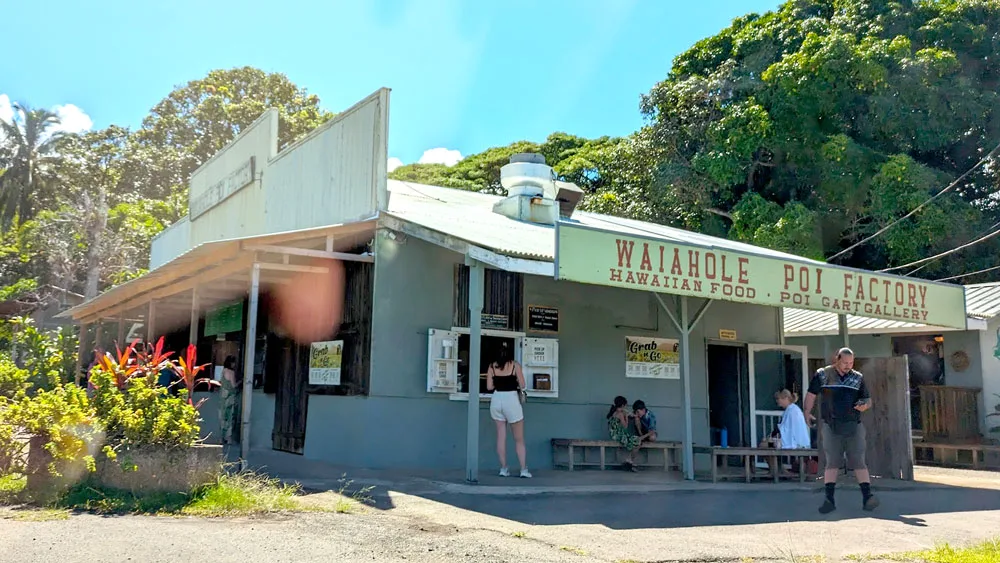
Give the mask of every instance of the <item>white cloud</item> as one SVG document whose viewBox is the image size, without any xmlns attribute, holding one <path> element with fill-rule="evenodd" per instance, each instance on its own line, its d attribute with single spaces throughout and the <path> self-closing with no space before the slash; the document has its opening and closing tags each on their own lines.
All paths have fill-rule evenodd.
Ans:
<svg viewBox="0 0 1000 563">
<path fill-rule="evenodd" d="M 51 131 L 62 131 L 72 133 L 79 133 L 90 130 L 93 126 L 93 121 L 84 111 L 74 104 L 56 105 L 50 110 L 60 118 L 60 124 L 52 128 Z M 11 101 L 7 94 L 0 94 L 0 120 L 8 122 L 13 122 L 15 115 L 15 110 Z M 18 121 L 22 117 L 18 115 Z"/>
<path fill-rule="evenodd" d="M 399 167 L 403 166 L 403 162 L 399 158 L 395 157 L 389 157 L 387 163 L 387 171 L 392 172 Z"/>
<path fill-rule="evenodd" d="M 82 110 L 73 104 L 57 105 L 52 110 L 60 119 L 60 124 L 56 129 L 71 133 L 80 133 L 89 130 L 93 127 L 93 120 Z"/>
<path fill-rule="evenodd" d="M 463 158 L 460 151 L 439 147 L 426 150 L 418 161 L 418 163 L 425 164 L 436 163 L 443 164 L 447 166 L 453 166 Z"/>
</svg>

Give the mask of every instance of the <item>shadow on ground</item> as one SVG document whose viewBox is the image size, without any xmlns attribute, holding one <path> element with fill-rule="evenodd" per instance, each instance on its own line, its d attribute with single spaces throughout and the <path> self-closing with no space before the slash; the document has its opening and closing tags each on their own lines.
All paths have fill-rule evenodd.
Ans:
<svg viewBox="0 0 1000 563">
<path fill-rule="evenodd" d="M 892 521 L 918 528 L 927 526 L 922 517 L 930 514 L 965 513 L 972 519 L 978 511 L 1000 511 L 1000 488 L 980 488 L 916 482 L 876 481 L 875 490 L 882 504 L 875 512 L 862 511 L 859 487 L 850 479 L 837 489 L 838 511 L 824 516 L 817 511 L 823 499 L 821 484 L 782 483 L 777 486 L 769 482 L 712 484 L 675 481 L 660 472 L 629 473 L 588 471 L 539 471 L 532 480 L 483 476 L 478 486 L 466 486 L 460 473 L 387 472 L 351 470 L 349 475 L 333 467 L 299 461 L 293 466 L 275 467 L 278 458 L 271 458 L 272 465 L 261 468 L 300 483 L 305 491 L 343 490 L 342 494 L 364 498 L 368 505 L 380 510 L 396 509 L 390 490 L 486 515 L 530 525 L 598 524 L 613 529 L 681 528 L 711 526 L 734 526 L 794 522 L 832 522 L 868 518 Z"/>
</svg>

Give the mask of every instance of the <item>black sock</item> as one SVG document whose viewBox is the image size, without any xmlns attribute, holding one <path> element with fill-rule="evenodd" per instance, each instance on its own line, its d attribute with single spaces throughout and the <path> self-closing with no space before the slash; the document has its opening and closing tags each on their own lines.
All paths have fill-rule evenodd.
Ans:
<svg viewBox="0 0 1000 563">
<path fill-rule="evenodd" d="M 863 498 L 866 502 L 872 495 L 871 490 L 871 483 L 860 483 L 860 487 L 862 492 Z"/>
<path fill-rule="evenodd" d="M 831 503 L 835 503 L 834 498 L 836 483 L 825 483 L 825 491 L 826 499 Z"/>
</svg>

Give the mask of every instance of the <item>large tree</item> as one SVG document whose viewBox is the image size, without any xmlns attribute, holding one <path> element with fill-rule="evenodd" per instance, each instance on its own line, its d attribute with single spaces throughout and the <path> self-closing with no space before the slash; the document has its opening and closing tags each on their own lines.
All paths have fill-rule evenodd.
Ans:
<svg viewBox="0 0 1000 563">
<path fill-rule="evenodd" d="M 0 225 L 6 232 L 17 218 L 22 221 L 29 220 L 50 201 L 56 189 L 57 180 L 55 171 L 60 159 L 56 151 L 64 134 L 53 129 L 60 124 L 59 117 L 52 112 L 40 109 L 33 109 L 23 104 L 14 104 L 14 118 L 10 121 L 0 120 Z"/>
<path fill-rule="evenodd" d="M 791 0 L 772 13 L 742 17 L 717 35 L 703 40 L 675 59 L 670 75 L 644 96 L 642 106 L 661 154 L 650 188 L 679 209 L 678 224 L 820 258 L 831 255 L 898 219 L 977 164 L 1000 139 L 1000 42 L 1000 3 L 995 0 L 944 0 L 935 2 L 835 0 Z M 960 187 L 843 258 L 846 263 L 873 268 L 902 264 L 969 241 L 1000 218 L 990 194 L 997 192 L 998 159 L 965 178 Z M 934 263 L 920 273 L 933 276 L 971 270 L 991 264 L 1000 246 L 987 244 Z"/>
<path fill-rule="evenodd" d="M 210 71 L 207 76 L 178 87 L 153 107 L 134 136 L 133 142 L 125 154 L 124 181 L 131 190 L 145 198 L 161 199 L 184 188 L 191 173 L 253 123 L 270 107 L 279 110 L 279 150 L 334 116 L 321 108 L 319 98 L 291 82 L 285 74 L 268 73 L 250 66 L 231 69 Z"/>
</svg>

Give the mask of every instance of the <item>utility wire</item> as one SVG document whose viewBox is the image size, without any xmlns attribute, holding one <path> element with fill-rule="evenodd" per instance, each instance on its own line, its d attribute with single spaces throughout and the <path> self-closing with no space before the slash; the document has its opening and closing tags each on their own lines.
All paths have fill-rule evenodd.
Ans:
<svg viewBox="0 0 1000 563">
<path fill-rule="evenodd" d="M 913 276 L 917 272 L 921 270 L 930 265 L 929 264 L 935 260 L 931 260 L 903 275 L 908 277 Z M 1000 226 L 1000 222 L 999 222 L 981 231 L 975 235 L 977 239 L 978 238 L 992 231 Z"/>
<path fill-rule="evenodd" d="M 936 255 L 902 265 L 879 270 L 879 272 L 888 272 L 922 264 L 949 255 L 990 239 L 1000 234 L 1000 229 L 997 229 L 992 232 L 975 240 L 947 251 L 940 253 Z"/>
<path fill-rule="evenodd" d="M 923 208 L 954 188 L 970 174 L 981 166 L 991 157 L 1000 150 L 1000 144 L 998 144 L 972 167 L 956 179 L 949 185 L 902 217 L 892 222 L 871 235 L 830 257 L 828 260 L 833 260 L 843 255 L 877 237 L 904 220 L 914 215 Z"/>
<path fill-rule="evenodd" d="M 1000 266 L 992 267 L 976 271 L 948 277 L 938 279 L 933 281 L 948 281 L 966 277 L 979 274 L 997 270 L 1000 270 Z"/>
</svg>

